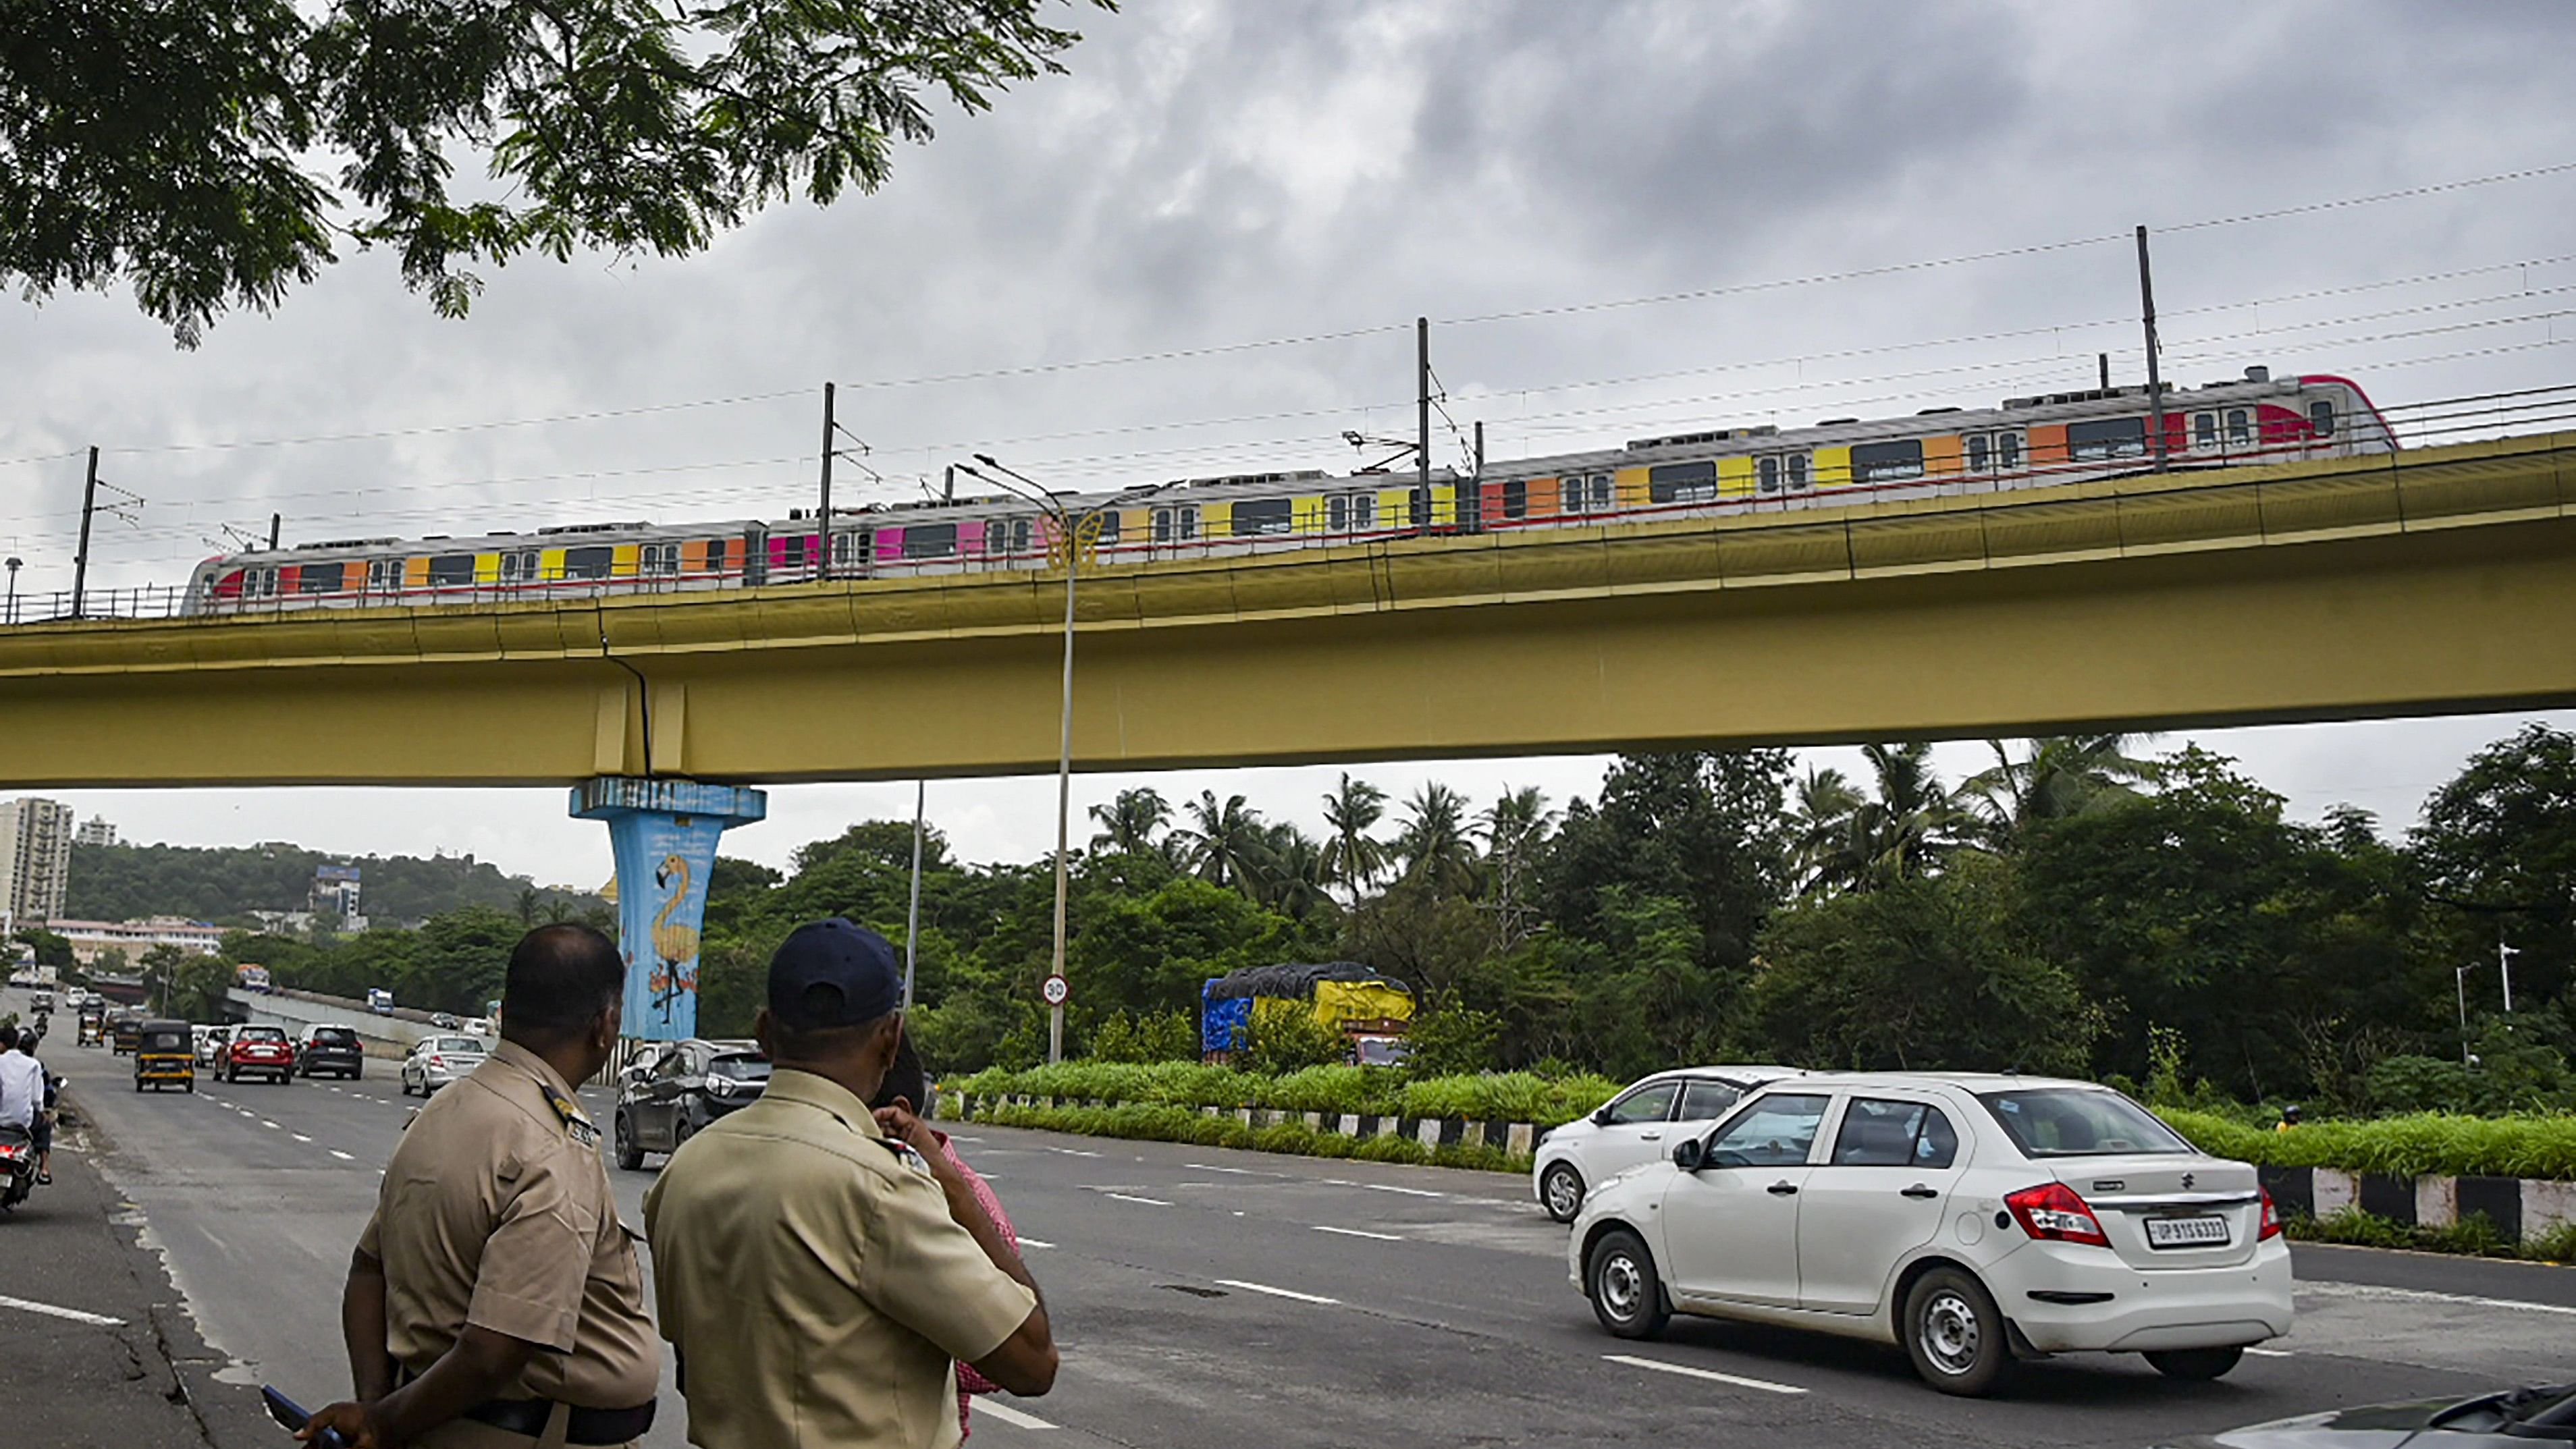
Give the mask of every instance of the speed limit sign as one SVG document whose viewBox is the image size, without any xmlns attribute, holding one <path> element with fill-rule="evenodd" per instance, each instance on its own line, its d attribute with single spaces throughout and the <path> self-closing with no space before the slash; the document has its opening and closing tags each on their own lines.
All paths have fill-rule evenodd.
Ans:
<svg viewBox="0 0 2576 1449">
<path fill-rule="evenodd" d="M 1042 998 L 1049 1006 L 1062 1006 L 1069 998 L 1069 986 L 1065 977 L 1060 974 L 1050 974 L 1042 983 Z"/>
</svg>

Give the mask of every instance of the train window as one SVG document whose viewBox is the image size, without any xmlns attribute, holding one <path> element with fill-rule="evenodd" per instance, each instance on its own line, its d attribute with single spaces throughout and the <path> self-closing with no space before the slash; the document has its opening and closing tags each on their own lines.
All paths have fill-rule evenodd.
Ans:
<svg viewBox="0 0 2576 1449">
<path fill-rule="evenodd" d="M 1522 519 L 1527 516 L 1529 486 L 1526 479 L 1507 480 L 1501 487 L 1503 515 L 1508 519 Z"/>
<path fill-rule="evenodd" d="M 306 594 L 339 592 L 344 576 L 344 565 L 338 563 L 320 564 L 307 564 L 302 567 L 299 578 L 299 592 Z"/>
<path fill-rule="evenodd" d="M 908 560 L 949 557 L 957 553 L 958 527 L 954 522 L 941 524 L 914 524 L 904 528 L 902 540 L 902 556 Z M 999 529 L 988 533 L 988 548 Z"/>
<path fill-rule="evenodd" d="M 999 551 L 1014 555 L 1024 555 L 1032 551 L 1033 527 L 1031 518 L 1022 517 L 997 521 L 987 527 L 987 553 Z"/>
<path fill-rule="evenodd" d="M 2214 449 L 2217 445 L 2218 430 L 2216 413 L 2196 413 L 2193 418 L 2193 445 L 2201 450 Z"/>
<path fill-rule="evenodd" d="M 2331 438 L 2335 427 L 2335 408 L 2333 402 L 2320 400 L 2311 404 L 2308 411 L 2310 424 L 2317 438 Z"/>
<path fill-rule="evenodd" d="M 665 542 L 644 545 L 641 550 L 641 569 L 646 574 L 675 574 L 679 572 L 680 546 L 677 542 Z M 836 546 L 845 562 L 848 550 L 849 535 L 843 534 L 835 537 Z"/>
<path fill-rule="evenodd" d="M 1175 532 L 1178 541 L 1189 542 L 1198 538 L 1199 510 L 1195 505 L 1183 505 L 1173 508 Z"/>
<path fill-rule="evenodd" d="M 2069 456 L 2076 461 L 2101 461 L 2144 456 L 2147 450 L 2145 419 L 2137 417 L 2076 421 L 2068 426 Z"/>
<path fill-rule="evenodd" d="M 366 585 L 369 590 L 389 589 L 399 579 L 399 568 L 389 566 L 389 561 L 382 559 L 368 560 Z M 393 578 L 388 578 L 389 572 Z"/>
<path fill-rule="evenodd" d="M 1565 511 L 1583 513 L 1611 511 L 1612 489 L 1611 475 L 1603 473 L 1569 475 L 1561 480 L 1561 505 Z"/>
<path fill-rule="evenodd" d="M 1167 543 L 1172 541 L 1174 529 L 1173 509 L 1165 508 L 1153 509 L 1152 526 L 1152 540 L 1157 543 Z"/>
<path fill-rule="evenodd" d="M 1774 454 L 1760 457 L 1757 462 L 1758 492 L 1763 495 L 1772 495 L 1780 492 L 1780 458 Z"/>
<path fill-rule="evenodd" d="M 2020 466 L 2022 450 L 2022 435 L 2016 431 L 2006 431 L 1995 435 L 1998 468 L 2002 470 L 2013 470 Z"/>
<path fill-rule="evenodd" d="M 1328 497 L 1326 503 L 1326 521 L 1328 532 L 1346 532 L 1350 525 L 1350 500 L 1348 496 L 1335 494 Z"/>
<path fill-rule="evenodd" d="M 1366 530 L 1374 527 L 1375 495 L 1370 493 L 1359 493 L 1351 496 L 1351 525 L 1354 530 Z"/>
<path fill-rule="evenodd" d="M 1965 439 L 1966 467 L 1969 472 L 1983 472 L 1988 470 L 1990 458 L 1990 444 L 1988 436 L 1983 434 L 1971 434 Z"/>
<path fill-rule="evenodd" d="M 1113 545 L 1118 542 L 1121 523 L 1120 511 L 1116 509 L 1102 509 L 1093 516 L 1097 521 L 1092 526 L 1092 547 Z"/>
<path fill-rule="evenodd" d="M 1850 452 L 1854 482 L 1866 484 L 1918 479 L 1924 476 L 1923 444 L 1920 440 L 1908 439 L 1854 446 Z"/>
<path fill-rule="evenodd" d="M 516 584 L 526 581 L 527 575 L 524 564 L 525 555 L 518 552 L 505 552 L 499 558 L 499 580 L 504 584 Z"/>
<path fill-rule="evenodd" d="M 1292 531 L 1292 501 L 1287 499 L 1240 501 L 1232 508 L 1232 526 L 1235 537 L 1286 535 Z"/>
<path fill-rule="evenodd" d="M 1410 526 L 1419 527 L 1428 526 L 1432 520 L 1432 504 L 1429 491 L 1421 486 L 1408 490 L 1407 499 Z"/>
<path fill-rule="evenodd" d="M 471 552 L 432 556 L 429 562 L 429 583 L 434 587 L 470 586 L 475 582 L 476 570 L 475 556 Z"/>
<path fill-rule="evenodd" d="M 2252 439 L 2249 414 L 2245 409 L 2232 409 L 2226 415 L 2227 440 L 2230 447 L 2250 446 Z"/>
<path fill-rule="evenodd" d="M 1784 480 L 1786 488 L 1791 491 L 1804 491 L 1810 486 L 1807 455 L 1801 453 L 1784 454 Z"/>
<path fill-rule="evenodd" d="M 854 555 L 857 551 L 857 535 L 847 531 L 834 533 L 832 540 L 832 559 L 835 566 L 845 566 L 851 563 Z"/>
<path fill-rule="evenodd" d="M 271 567 L 248 570 L 244 573 L 243 593 L 244 597 L 272 597 L 278 592 L 278 571 Z"/>
<path fill-rule="evenodd" d="M 563 577 L 574 580 L 598 580 L 610 577 L 615 552 L 611 546 L 588 546 L 566 549 L 564 555 Z"/>
<path fill-rule="evenodd" d="M 1716 497 L 1716 469 L 1713 460 L 1693 463 L 1658 465 L 1649 471 L 1649 500 L 1657 504 L 1690 503 L 1714 501 Z"/>
</svg>

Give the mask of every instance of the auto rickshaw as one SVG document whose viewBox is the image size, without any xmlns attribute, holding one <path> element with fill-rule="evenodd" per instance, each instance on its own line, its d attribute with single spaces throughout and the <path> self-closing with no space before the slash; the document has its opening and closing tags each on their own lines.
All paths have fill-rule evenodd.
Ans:
<svg viewBox="0 0 2576 1449">
<path fill-rule="evenodd" d="M 137 1014 L 121 1014 L 110 1021 L 108 1028 L 113 1054 L 118 1055 L 132 1054 L 136 1051 L 143 1023 Z"/>
<path fill-rule="evenodd" d="M 179 1085 L 194 1093 L 195 1059 L 189 1023 L 172 1020 L 150 1020 L 139 1023 L 135 1056 L 135 1089 L 139 1093 L 149 1086 L 156 1091 L 168 1085 Z"/>
<path fill-rule="evenodd" d="M 78 1015 L 76 1038 L 76 1044 L 85 1048 L 101 1045 L 105 1038 L 104 1026 L 105 1018 L 103 1010 L 83 1006 Z"/>
</svg>

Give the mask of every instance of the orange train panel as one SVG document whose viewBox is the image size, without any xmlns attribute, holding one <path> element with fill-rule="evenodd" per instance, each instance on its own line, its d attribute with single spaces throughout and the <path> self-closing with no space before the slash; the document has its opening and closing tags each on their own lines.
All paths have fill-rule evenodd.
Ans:
<svg viewBox="0 0 2576 1449">
<path fill-rule="evenodd" d="M 1941 435 L 1922 438 L 1926 478 L 1936 479 L 1957 477 L 1962 471 L 1962 439 L 1956 435 Z"/>
<path fill-rule="evenodd" d="M 1552 477 L 1528 480 L 1527 515 L 1536 518 L 1556 516 L 1560 507 L 1560 488 L 1558 479 Z"/>
<path fill-rule="evenodd" d="M 2059 424 L 2034 426 L 2029 429 L 2029 463 L 2038 468 L 2069 462 L 2066 425 Z"/>
<path fill-rule="evenodd" d="M 699 573 L 706 571 L 709 540 L 688 540 L 682 544 L 680 565 L 682 573 Z"/>
</svg>

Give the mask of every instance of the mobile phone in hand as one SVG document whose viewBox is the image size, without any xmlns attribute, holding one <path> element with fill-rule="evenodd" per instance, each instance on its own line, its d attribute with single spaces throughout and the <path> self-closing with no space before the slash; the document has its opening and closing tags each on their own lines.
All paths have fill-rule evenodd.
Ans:
<svg viewBox="0 0 2576 1449">
<path fill-rule="evenodd" d="M 272 1418 L 290 1432 L 301 1432 L 310 1421 L 312 1414 L 273 1386 L 263 1385 L 261 1392 L 264 1406 Z M 310 1442 L 317 1449 L 347 1449 L 346 1443 L 336 1431 L 326 1430 Z"/>
</svg>

